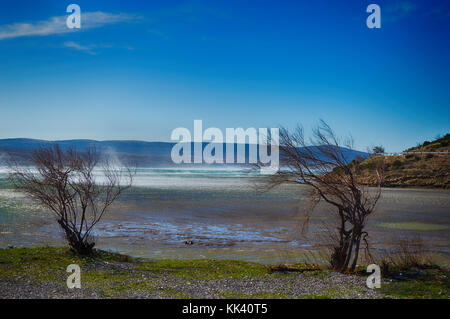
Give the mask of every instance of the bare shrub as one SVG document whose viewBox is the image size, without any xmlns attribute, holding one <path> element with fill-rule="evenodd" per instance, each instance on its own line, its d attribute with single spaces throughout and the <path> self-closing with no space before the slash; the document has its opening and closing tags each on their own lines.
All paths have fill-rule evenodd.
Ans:
<svg viewBox="0 0 450 319">
<path fill-rule="evenodd" d="M 407 270 L 413 268 L 425 268 L 431 266 L 433 263 L 432 259 L 428 252 L 425 248 L 424 244 L 420 236 L 415 237 L 411 239 L 404 238 L 399 240 L 396 249 L 392 252 L 388 253 L 384 258 L 384 262 L 392 265 L 400 270 Z"/>
<path fill-rule="evenodd" d="M 388 277 L 390 274 L 390 268 L 391 270 L 390 264 L 391 266 L 390 261 L 383 258 L 381 261 L 380 265 L 380 269 L 382 277 Z"/>
<path fill-rule="evenodd" d="M 32 167 L 26 167 L 15 165 L 10 165 L 11 172 L 9 178 L 16 189 L 26 194 L 56 215 L 58 224 L 64 232 L 66 238 L 69 245 L 73 250 L 82 255 L 91 255 L 95 244 L 92 235 L 92 230 L 105 214 L 110 206 L 124 190 L 130 187 L 132 183 L 132 173 L 129 168 L 121 169 L 113 166 L 108 159 L 101 160 L 100 154 L 94 149 L 89 149 L 84 152 L 78 152 L 74 149 L 62 150 L 56 143 L 54 146 L 40 149 L 34 152 L 31 159 Z M 96 167 L 100 168 L 101 176 L 104 180 L 100 182 L 94 177 L 94 170 Z"/>
<path fill-rule="evenodd" d="M 375 162 L 374 169 L 378 178 L 377 188 L 371 190 L 359 183 L 360 164 L 357 160 L 352 162 L 347 153 L 352 150 L 352 140 L 341 143 L 332 130 L 323 120 L 320 125 L 314 130 L 310 141 L 306 141 L 302 127 L 297 127 L 296 131 L 290 132 L 284 128 L 280 128 L 280 160 L 282 168 L 268 179 L 269 188 L 286 183 L 302 184 L 309 187 L 308 197 L 309 203 L 308 217 L 314 210 L 317 204 L 322 201 L 333 207 L 332 214 L 338 217 L 337 236 L 334 240 L 330 261 L 332 268 L 342 272 L 349 270 L 354 272 L 358 259 L 361 242 L 365 243 L 368 250 L 368 234 L 365 230 L 367 218 L 374 211 L 381 194 L 381 188 L 383 168 L 382 157 Z M 309 223 L 309 217 L 305 218 L 305 224 Z"/>
</svg>

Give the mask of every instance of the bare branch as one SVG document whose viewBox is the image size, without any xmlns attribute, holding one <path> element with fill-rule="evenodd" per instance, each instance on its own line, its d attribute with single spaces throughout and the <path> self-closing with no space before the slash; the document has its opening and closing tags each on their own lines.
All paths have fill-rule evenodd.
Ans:
<svg viewBox="0 0 450 319">
<path fill-rule="evenodd" d="M 350 156 L 353 145 L 353 138 L 349 137 L 342 143 L 327 123 L 321 120 L 319 124 L 312 132 L 312 137 L 306 142 L 303 129 L 299 126 L 291 132 L 284 128 L 280 128 L 280 161 L 282 169 L 268 179 L 267 184 L 269 188 L 286 183 L 295 183 L 309 186 L 312 190 L 308 194 L 311 212 L 321 200 L 335 207 L 340 222 L 337 228 L 339 234 L 337 243 L 332 256 L 331 264 L 339 271 L 346 271 L 350 263 L 350 271 L 355 269 L 358 256 L 361 239 L 367 244 L 367 234 L 364 229 L 367 218 L 374 211 L 381 194 L 381 188 L 383 177 L 382 164 L 375 167 L 378 178 L 378 184 L 375 190 L 366 188 L 359 183 L 359 162 L 352 160 Z M 309 213 L 304 222 L 309 222 Z M 353 255 L 353 262 L 349 263 Z"/>
<path fill-rule="evenodd" d="M 100 154 L 94 149 L 89 149 L 84 152 L 78 152 L 74 149 L 62 150 L 58 145 L 48 148 L 42 148 L 34 152 L 31 160 L 33 167 L 10 166 L 12 171 L 9 177 L 16 189 L 23 192 L 54 213 L 60 226 L 64 231 L 70 247 L 81 254 L 91 254 L 94 244 L 91 233 L 94 227 L 101 219 L 115 200 L 127 189 L 132 186 L 133 173 L 129 168 L 112 165 L 107 158 L 103 159 L 103 165 L 99 168 L 101 161 Z M 102 182 L 96 179 L 96 176 L 102 178 Z"/>
</svg>

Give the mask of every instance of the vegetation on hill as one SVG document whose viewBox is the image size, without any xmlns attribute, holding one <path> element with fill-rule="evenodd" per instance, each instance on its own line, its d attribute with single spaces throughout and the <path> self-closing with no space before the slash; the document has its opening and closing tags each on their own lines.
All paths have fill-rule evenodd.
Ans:
<svg viewBox="0 0 450 319">
<path fill-rule="evenodd" d="M 406 150 L 405 152 L 448 152 L 450 149 L 450 133 L 447 133 L 445 136 L 437 138 L 436 140 L 429 142 L 431 141 L 426 141 L 419 145 Z"/>
<path fill-rule="evenodd" d="M 450 155 L 442 154 L 427 154 L 427 152 L 450 152 L 450 134 L 447 134 L 433 141 L 426 141 L 418 146 L 407 149 L 404 153 L 412 153 L 398 156 L 391 156 L 375 155 L 359 163 L 360 169 L 360 181 L 365 184 L 372 185 L 376 185 L 377 179 L 373 169 L 380 160 L 384 159 L 384 181 L 383 186 L 390 187 L 420 187 L 441 188 L 450 189 Z M 421 154 L 415 152 L 426 152 Z"/>
</svg>

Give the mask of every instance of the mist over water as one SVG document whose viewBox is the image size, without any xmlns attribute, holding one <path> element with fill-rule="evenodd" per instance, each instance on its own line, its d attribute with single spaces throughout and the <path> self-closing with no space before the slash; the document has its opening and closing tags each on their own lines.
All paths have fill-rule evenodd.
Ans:
<svg viewBox="0 0 450 319">
<path fill-rule="evenodd" d="M 224 186 L 232 183 L 236 183 L 235 179 L 248 178 L 257 178 L 267 176 L 262 174 L 257 170 L 253 170 L 246 167 L 212 167 L 199 166 L 197 167 L 178 167 L 156 168 L 137 168 L 133 177 L 133 186 L 138 187 L 151 187 L 155 188 L 160 187 L 169 188 L 192 187 L 201 187 L 206 186 L 215 187 Z M 96 182 L 100 183 L 104 182 L 105 178 L 101 168 L 93 170 Z M 0 167 L 0 179 L 6 179 L 10 171 L 8 167 Z M 124 171 L 124 169 L 119 167 L 115 169 Z M 33 172 L 37 172 L 34 168 L 29 168 Z M 242 179 L 241 182 L 249 182 Z"/>
<path fill-rule="evenodd" d="M 239 184 L 249 184 L 248 178 L 258 178 L 263 176 L 257 171 L 253 171 L 247 168 L 208 168 L 200 167 L 198 168 L 141 168 L 137 170 L 137 173 L 133 181 L 134 186 L 158 188 L 158 187 L 171 188 L 187 188 L 220 187 L 227 187 L 236 186 Z"/>
</svg>

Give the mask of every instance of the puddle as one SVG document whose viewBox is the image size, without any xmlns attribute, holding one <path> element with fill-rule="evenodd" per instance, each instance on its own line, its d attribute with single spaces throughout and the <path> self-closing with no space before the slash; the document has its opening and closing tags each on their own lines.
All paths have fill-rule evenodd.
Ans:
<svg viewBox="0 0 450 319">
<path fill-rule="evenodd" d="M 238 242 L 250 242 L 254 243 L 277 242 L 287 242 L 286 240 L 270 235 L 265 234 L 258 230 L 245 228 L 240 225 L 211 225 L 196 223 L 185 224 L 156 221 L 150 221 L 144 223 L 126 222 L 116 223 L 110 222 L 102 224 L 96 231 L 96 236 L 105 237 L 127 237 L 130 239 L 136 239 L 146 241 L 163 241 L 167 243 L 182 244 L 187 240 L 192 240 L 195 245 L 208 246 L 231 246 Z"/>
</svg>

